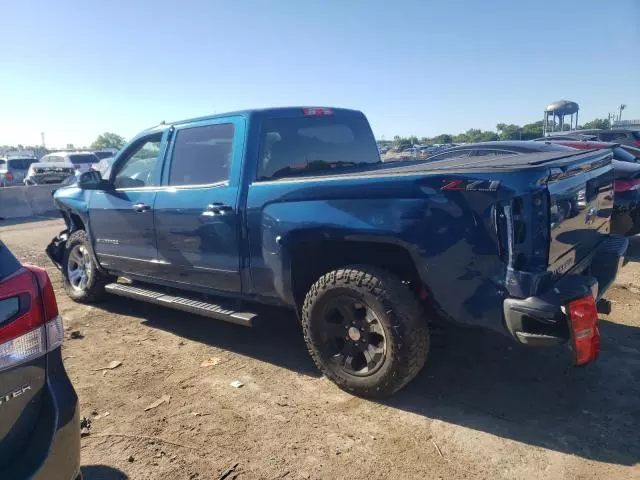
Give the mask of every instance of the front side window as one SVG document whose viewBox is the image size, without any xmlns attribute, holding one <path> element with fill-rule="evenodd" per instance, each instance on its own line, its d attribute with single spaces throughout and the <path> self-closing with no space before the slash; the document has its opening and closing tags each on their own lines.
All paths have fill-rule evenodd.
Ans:
<svg viewBox="0 0 640 480">
<path fill-rule="evenodd" d="M 157 185 L 156 178 L 156 170 L 160 157 L 160 149 L 162 134 L 157 134 L 152 136 L 141 139 L 135 144 L 130 151 L 125 154 L 126 159 L 120 164 L 114 180 L 114 184 L 116 188 L 137 188 Z"/>
<path fill-rule="evenodd" d="M 177 132 L 174 145 L 169 176 L 169 185 L 175 186 L 188 185 L 203 185 L 212 184 L 228 180 L 232 156 L 232 146 L 234 135 L 234 124 L 216 124 L 200 127 L 186 128 Z"/>
<path fill-rule="evenodd" d="M 322 116 L 324 117 L 313 117 L 274 118 L 265 120 L 262 128 L 258 175 L 259 179 L 279 178 L 301 173 L 372 165 L 380 163 L 379 152 L 369 125 L 364 118 L 354 117 Z"/>
</svg>

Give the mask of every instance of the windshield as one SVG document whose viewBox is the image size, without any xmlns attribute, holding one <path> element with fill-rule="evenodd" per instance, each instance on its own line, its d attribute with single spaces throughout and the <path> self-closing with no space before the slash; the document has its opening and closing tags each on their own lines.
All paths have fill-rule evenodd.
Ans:
<svg viewBox="0 0 640 480">
<path fill-rule="evenodd" d="M 366 120 L 362 117 L 323 116 L 315 117 L 273 118 L 265 121 L 262 128 L 260 161 L 258 177 L 263 179 L 274 178 L 307 172 L 330 169 L 339 169 L 380 163 L 379 152 L 372 133 Z"/>
<path fill-rule="evenodd" d="M 74 164 L 87 164 L 98 163 L 99 159 L 95 155 L 91 153 L 92 154 L 75 154 L 69 155 L 69 160 Z"/>
<path fill-rule="evenodd" d="M 28 170 L 29 166 L 33 163 L 37 161 L 36 159 L 9 159 L 8 161 L 8 165 L 9 169 L 18 170 Z"/>
</svg>

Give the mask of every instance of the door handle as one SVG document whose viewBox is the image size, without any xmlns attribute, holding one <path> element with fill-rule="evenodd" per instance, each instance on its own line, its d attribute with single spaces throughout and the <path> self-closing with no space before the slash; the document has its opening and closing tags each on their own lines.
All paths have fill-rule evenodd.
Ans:
<svg viewBox="0 0 640 480">
<path fill-rule="evenodd" d="M 225 205 L 219 202 L 217 202 L 208 205 L 204 210 L 203 215 L 208 216 L 220 215 L 224 215 L 233 211 L 233 208 L 227 205 Z"/>
<path fill-rule="evenodd" d="M 150 206 L 143 203 L 138 203 L 133 205 L 133 209 L 137 212 L 145 212 L 149 210 L 150 210 L 151 207 Z"/>
</svg>

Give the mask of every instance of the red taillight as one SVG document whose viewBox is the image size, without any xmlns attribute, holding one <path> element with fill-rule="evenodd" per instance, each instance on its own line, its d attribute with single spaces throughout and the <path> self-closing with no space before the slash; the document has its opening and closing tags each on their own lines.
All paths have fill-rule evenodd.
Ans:
<svg viewBox="0 0 640 480">
<path fill-rule="evenodd" d="M 567 310 L 573 344 L 574 362 L 575 365 L 582 365 L 590 362 L 596 359 L 600 350 L 600 336 L 598 326 L 598 316 L 595 301 L 591 295 L 574 300 L 567 305 Z"/>
<path fill-rule="evenodd" d="M 614 182 L 614 191 L 619 193 L 624 192 L 636 190 L 640 189 L 640 179 L 616 179 Z"/>
<path fill-rule="evenodd" d="M 41 299 L 44 310 L 44 321 L 47 322 L 54 319 L 58 316 L 58 307 L 52 284 L 46 270 L 35 266 L 29 265 L 25 267 L 34 274 L 37 280 L 40 292 L 41 292 Z"/>
<path fill-rule="evenodd" d="M 635 146 L 640 147 L 640 140 L 636 140 L 634 141 L 635 145 Z"/>
<path fill-rule="evenodd" d="M 329 116 L 334 114 L 333 110 L 329 108 L 321 107 L 310 107 L 308 108 L 304 108 L 303 111 L 305 116 Z"/>
<path fill-rule="evenodd" d="M 64 336 L 62 320 L 58 313 L 57 304 L 51 283 L 45 271 L 37 267 L 27 267 L 0 284 L 0 307 L 8 307 L 8 314 L 0 317 L 0 371 L 37 358 L 58 347 L 62 344 Z"/>
<path fill-rule="evenodd" d="M 10 182 L 12 182 L 14 180 L 14 176 L 12 172 L 10 170 L 8 171 L 7 171 L 5 175 L 5 179 Z"/>
</svg>

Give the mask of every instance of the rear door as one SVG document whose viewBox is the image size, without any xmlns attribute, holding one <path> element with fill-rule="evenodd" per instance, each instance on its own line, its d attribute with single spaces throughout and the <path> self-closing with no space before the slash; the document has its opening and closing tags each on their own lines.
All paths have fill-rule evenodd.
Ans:
<svg viewBox="0 0 640 480">
<path fill-rule="evenodd" d="M 205 121 L 176 126 L 163 175 L 164 188 L 157 194 L 154 210 L 155 226 L 157 238 L 159 264 L 164 278 L 217 291 L 241 292 L 240 268 L 241 214 L 237 209 L 245 133 L 245 119 L 239 115 Z"/>
<path fill-rule="evenodd" d="M 7 467 L 24 448 L 28 442 L 39 418 L 45 392 L 46 366 L 46 356 L 37 353 L 39 318 L 27 319 L 36 328 L 34 332 L 30 325 L 25 328 L 25 317 L 29 314 L 38 298 L 33 296 L 37 289 L 33 275 L 22 267 L 4 244 L 0 240 L 0 472 L 6 471 Z M 23 334 L 26 329 L 29 333 Z"/>
<path fill-rule="evenodd" d="M 155 275 L 157 271 L 157 249 L 154 225 L 153 209 L 157 193 L 160 188 L 161 168 L 168 135 L 168 131 L 146 135 L 133 142 L 116 160 L 110 179 L 116 189 L 107 191 L 92 191 L 89 203 L 89 213 L 91 236 L 95 253 L 100 263 L 109 270 L 126 273 L 134 273 L 142 275 Z"/>
</svg>

